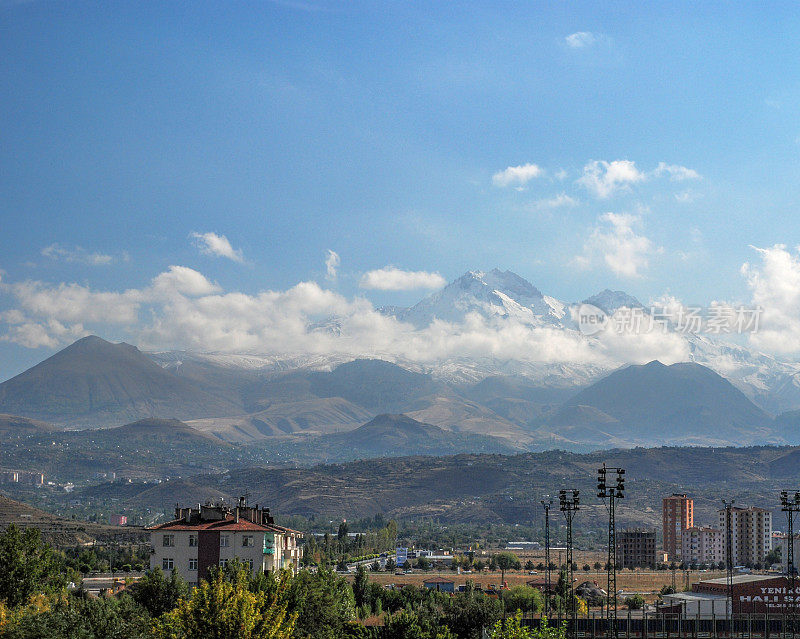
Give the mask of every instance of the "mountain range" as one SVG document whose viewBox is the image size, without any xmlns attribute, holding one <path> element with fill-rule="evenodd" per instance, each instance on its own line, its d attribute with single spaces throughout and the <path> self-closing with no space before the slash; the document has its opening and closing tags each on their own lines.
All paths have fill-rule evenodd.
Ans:
<svg viewBox="0 0 800 639">
<path fill-rule="evenodd" d="M 39 364 L 0 385 L 0 413 L 27 418 L 26 428 L 43 428 L 42 422 L 69 429 L 112 427 L 152 418 L 175 420 L 216 441 L 238 443 L 338 436 L 347 433 L 364 438 L 364 451 L 384 449 L 374 447 L 377 415 L 404 415 L 412 421 L 393 423 L 398 441 L 415 442 L 407 452 L 424 452 L 446 432 L 462 439 L 445 443 L 443 449 L 469 441 L 482 451 L 486 445 L 537 450 L 558 447 L 576 450 L 668 444 L 709 445 L 797 442 L 800 407 L 800 366 L 705 336 L 684 335 L 692 361 L 666 366 L 660 362 L 611 368 L 592 364 L 562 364 L 489 360 L 448 360 L 423 368 L 412 362 L 318 356 L 235 355 L 180 352 L 147 353 L 125 343 L 113 344 L 94 336 L 83 338 Z M 499 323 L 507 320 L 577 334 L 572 305 L 554 299 L 512 272 L 470 272 L 410 308 L 383 308 L 383 312 L 421 328 L 437 320 L 461 321 L 471 313 Z M 622 307 L 643 307 L 639 301 L 623 292 L 606 290 L 584 300 L 610 314 Z"/>
</svg>

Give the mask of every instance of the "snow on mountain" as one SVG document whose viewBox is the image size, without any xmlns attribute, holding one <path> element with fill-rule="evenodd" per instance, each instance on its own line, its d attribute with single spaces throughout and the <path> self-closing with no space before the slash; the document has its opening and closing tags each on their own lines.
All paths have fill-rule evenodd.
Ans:
<svg viewBox="0 0 800 639">
<path fill-rule="evenodd" d="M 582 301 L 582 303 L 594 305 L 604 311 L 606 314 L 611 315 L 620 308 L 643 308 L 642 302 L 622 291 L 613 291 L 606 289 Z"/>
<path fill-rule="evenodd" d="M 451 322 L 462 322 L 469 313 L 477 313 L 489 319 L 514 319 L 526 325 L 562 327 L 567 305 L 551 297 L 546 297 L 528 281 L 512 272 L 495 269 L 489 272 L 471 271 L 449 284 L 443 289 L 407 309 L 392 308 L 390 312 L 401 321 L 408 322 L 419 328 L 428 327 L 435 319 Z"/>
<path fill-rule="evenodd" d="M 471 271 L 409 308 L 384 307 L 379 311 L 422 330 L 438 320 L 461 325 L 470 314 L 477 314 L 493 325 L 511 322 L 532 328 L 544 328 L 567 332 L 574 339 L 597 339 L 580 335 L 574 318 L 578 303 L 568 303 L 544 294 L 528 281 L 513 272 L 495 269 L 487 272 Z M 763 409 L 773 414 L 800 407 L 800 363 L 783 361 L 716 336 L 679 333 L 669 324 L 668 330 L 685 341 L 689 360 L 709 367 L 730 381 Z M 551 388 L 574 388 L 587 385 L 627 362 L 602 366 L 595 362 L 575 363 L 548 363 L 486 357 L 452 357 L 442 361 L 421 363 L 394 353 L 373 352 L 368 356 L 390 361 L 415 372 L 428 373 L 446 382 L 458 384 L 472 384 L 494 374 L 523 377 L 538 386 Z M 300 369 L 329 371 L 337 365 L 365 355 L 361 353 L 303 354 L 281 355 L 265 353 L 245 354 L 166 352 L 150 354 L 163 367 L 175 370 L 192 361 L 224 368 L 264 372 Z M 640 301 L 624 292 L 606 289 L 583 300 L 611 315 L 621 307 L 646 309 Z M 336 335 L 337 318 L 328 318 L 308 328 Z"/>
</svg>

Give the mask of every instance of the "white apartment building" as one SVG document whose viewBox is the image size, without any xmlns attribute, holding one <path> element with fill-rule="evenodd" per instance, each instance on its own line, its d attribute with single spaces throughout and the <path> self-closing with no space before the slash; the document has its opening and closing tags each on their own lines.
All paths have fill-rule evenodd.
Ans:
<svg viewBox="0 0 800 639">
<path fill-rule="evenodd" d="M 207 578 L 211 567 L 222 566 L 235 559 L 249 566 L 252 574 L 282 569 L 299 570 L 300 552 L 297 542 L 302 533 L 275 524 L 269 510 L 246 506 L 243 498 L 235 508 L 225 505 L 199 505 L 195 508 L 176 508 L 174 520 L 150 528 L 151 544 L 151 568 L 159 567 L 166 572 L 175 571 L 191 585 L 197 585 L 199 579 Z"/>
<path fill-rule="evenodd" d="M 681 556 L 684 562 L 689 563 L 705 564 L 725 562 L 725 538 L 723 530 L 707 527 L 694 526 L 688 529 L 683 530 L 681 534 Z"/>
<path fill-rule="evenodd" d="M 730 512 L 731 522 L 731 535 L 732 561 L 733 565 L 747 565 L 764 564 L 766 556 L 771 549 L 772 535 L 772 514 L 767 510 L 756 507 L 744 508 L 740 507 L 732 507 Z M 727 513 L 725 509 L 718 510 L 719 518 L 719 526 L 725 536 L 727 532 L 726 524 Z M 727 547 L 727 539 L 723 536 L 723 544 Z"/>
</svg>

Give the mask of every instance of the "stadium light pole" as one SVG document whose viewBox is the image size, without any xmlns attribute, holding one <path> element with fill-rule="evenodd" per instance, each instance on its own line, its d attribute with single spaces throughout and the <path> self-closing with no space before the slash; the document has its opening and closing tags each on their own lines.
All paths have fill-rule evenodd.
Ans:
<svg viewBox="0 0 800 639">
<path fill-rule="evenodd" d="M 788 539 L 787 540 L 787 575 L 790 581 L 790 591 L 792 594 L 791 613 L 790 617 L 791 621 L 791 630 L 794 634 L 794 621 L 796 606 L 796 583 L 797 569 L 794 562 L 794 520 L 797 512 L 800 512 L 800 491 L 795 491 L 793 496 L 789 496 L 789 491 L 784 490 L 780 492 L 781 504 L 781 510 L 787 514 Z"/>
<path fill-rule="evenodd" d="M 559 491 L 559 502 L 560 510 L 564 513 L 567 524 L 567 546 L 566 551 L 567 573 L 567 577 L 569 584 L 569 600 L 567 606 L 567 611 L 573 622 L 573 633 L 575 625 L 574 588 L 573 553 L 572 522 L 575 514 L 579 509 L 580 502 L 579 495 L 579 490 L 573 489 L 563 489 Z"/>
<path fill-rule="evenodd" d="M 617 553 L 615 515 L 615 500 L 624 498 L 625 469 L 618 467 L 607 467 L 605 463 L 598 470 L 597 496 L 603 500 L 608 499 L 609 526 L 608 531 L 607 592 L 609 599 L 607 607 L 607 622 L 609 626 L 609 636 L 618 637 L 617 622 L 617 579 L 616 575 L 617 565 Z M 616 484 L 611 484 L 609 473 L 616 473 Z"/>
<path fill-rule="evenodd" d="M 726 571 L 728 596 L 730 608 L 728 614 L 730 620 L 733 616 L 733 557 L 732 534 L 732 506 L 735 500 L 728 500 L 722 499 L 725 510 L 726 555 Z"/>
<path fill-rule="evenodd" d="M 541 502 L 545 513 L 545 615 L 549 617 L 549 599 L 551 588 L 550 550 L 550 537 L 549 514 L 553 501 L 548 494 Z"/>
</svg>

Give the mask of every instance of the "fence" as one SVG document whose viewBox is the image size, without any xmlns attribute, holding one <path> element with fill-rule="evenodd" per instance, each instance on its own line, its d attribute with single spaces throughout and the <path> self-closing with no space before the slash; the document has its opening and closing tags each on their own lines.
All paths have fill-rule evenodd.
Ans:
<svg viewBox="0 0 800 639">
<path fill-rule="evenodd" d="M 722 615 L 691 616 L 678 613 L 638 614 L 627 612 L 618 614 L 616 635 L 612 632 L 607 619 L 601 616 L 586 616 L 566 620 L 555 617 L 548 619 L 548 626 L 558 627 L 566 621 L 567 636 L 571 638 L 602 639 L 662 638 L 725 639 L 779 639 L 800 637 L 800 617 L 780 614 L 737 614 L 730 617 Z M 524 625 L 538 627 L 541 621 L 538 617 L 523 618 Z"/>
</svg>

